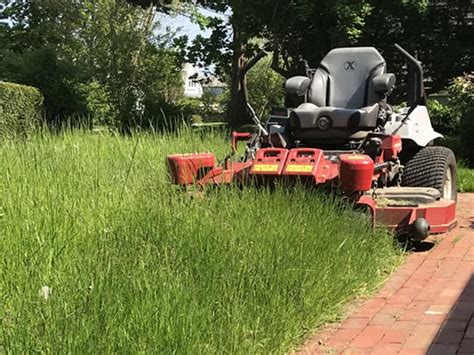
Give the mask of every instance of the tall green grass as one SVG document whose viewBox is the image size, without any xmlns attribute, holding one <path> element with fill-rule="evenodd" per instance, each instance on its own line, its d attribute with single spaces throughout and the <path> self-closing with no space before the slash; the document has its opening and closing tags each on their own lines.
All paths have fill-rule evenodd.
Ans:
<svg viewBox="0 0 474 355">
<path fill-rule="evenodd" d="M 285 352 L 297 344 L 311 329 L 336 318 L 345 302 L 374 289 L 394 267 L 399 259 L 391 238 L 382 232 L 372 234 L 366 223 L 334 201 L 303 189 L 288 192 L 279 187 L 275 191 L 231 188 L 211 189 L 203 193 L 184 192 L 169 184 L 165 167 L 165 156 L 172 152 L 215 151 L 224 156 L 226 144 L 218 134 L 202 137 L 183 131 L 181 137 L 138 135 L 127 138 L 111 135 L 74 132 L 56 136 L 45 135 L 25 142 L 4 142 L 0 150 L 0 352 L 105 353 L 109 352 L 208 353 L 252 353 Z M 49 297 L 40 294 L 40 288 L 47 286 L 51 291 Z"/>
</svg>

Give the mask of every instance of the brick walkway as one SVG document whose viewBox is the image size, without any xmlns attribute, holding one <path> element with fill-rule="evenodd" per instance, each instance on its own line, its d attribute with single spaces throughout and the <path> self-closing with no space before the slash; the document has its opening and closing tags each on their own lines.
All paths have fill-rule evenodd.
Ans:
<svg viewBox="0 0 474 355">
<path fill-rule="evenodd" d="M 365 302 L 340 324 L 329 326 L 315 334 L 302 348 L 301 354 L 438 354 L 442 355 L 459 354 L 474 354 L 474 194 L 464 194 L 459 196 L 458 213 L 458 227 L 447 235 L 430 239 L 437 244 L 429 251 L 410 254 L 405 264 L 395 272 L 382 289 L 371 299 Z"/>
</svg>

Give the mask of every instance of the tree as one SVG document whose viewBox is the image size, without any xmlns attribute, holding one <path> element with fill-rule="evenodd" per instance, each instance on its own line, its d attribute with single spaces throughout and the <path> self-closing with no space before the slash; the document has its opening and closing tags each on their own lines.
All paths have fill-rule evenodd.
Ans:
<svg viewBox="0 0 474 355">
<path fill-rule="evenodd" d="M 161 11 L 165 12 L 170 9 L 173 5 L 175 5 L 180 2 L 179 1 L 171 0 L 127 0 L 127 2 L 136 6 L 139 6 L 143 8 L 155 7 Z"/>
<path fill-rule="evenodd" d="M 393 44 L 398 42 L 417 55 L 425 65 L 426 77 L 430 79 L 428 91 L 436 91 L 445 86 L 451 78 L 474 66 L 473 57 L 472 25 L 468 23 L 466 15 L 473 10 L 471 0 L 455 0 L 434 5 L 424 0 L 397 0 L 393 1 L 373 0 L 354 1 L 344 0 L 264 0 L 256 2 L 237 0 L 202 0 L 197 3 L 214 11 L 228 15 L 227 22 L 220 17 L 198 18 L 199 22 L 213 31 L 209 38 L 198 37 L 190 48 L 191 59 L 208 64 L 214 62 L 219 73 L 227 73 L 231 83 L 231 101 L 229 117 L 233 125 L 237 126 L 247 120 L 243 103 L 245 98 L 245 66 L 257 52 L 252 39 L 263 38 L 267 43 L 266 48 L 273 51 L 273 68 L 284 77 L 305 73 L 306 66 L 301 61 L 306 60 L 310 67 L 316 67 L 327 52 L 334 47 L 362 45 L 374 46 L 381 50 L 389 63 L 390 69 L 398 75 L 399 87 L 403 87 L 404 71 L 404 61 L 395 51 Z M 403 96 L 403 92 L 399 92 L 398 97 Z"/>
<path fill-rule="evenodd" d="M 76 40 L 73 34 L 78 25 L 76 13 L 78 9 L 68 1 L 63 0 L 28 1 L 21 1 L 5 0 L 0 8 L 0 19 L 6 21 L 0 33 L 0 80 L 12 81 L 38 87 L 44 95 L 49 117 L 54 120 L 59 116 L 64 116 L 84 113 L 84 106 L 77 89 L 80 74 L 79 69 L 74 63 L 70 48 L 75 48 Z"/>
<path fill-rule="evenodd" d="M 0 80 L 5 81 L 9 81 L 32 86 L 40 89 L 45 98 L 44 104 L 47 109 L 50 122 L 55 122 L 62 117 L 74 115 L 83 115 L 87 114 L 85 104 L 80 94 L 78 86 L 80 74 L 79 69 L 69 61 L 60 58 L 57 51 L 53 48 L 48 46 L 23 52 L 5 51 L 4 56 L 0 61 Z"/>
<path fill-rule="evenodd" d="M 230 122 L 234 127 L 250 122 L 246 109 L 246 74 L 264 55 L 255 44 L 254 38 L 264 38 L 267 43 L 265 48 L 273 51 L 273 68 L 285 78 L 298 73 L 301 59 L 305 58 L 313 65 L 317 64 L 328 50 L 335 46 L 345 44 L 353 44 L 361 34 L 365 18 L 372 8 L 366 1 L 352 3 L 344 0 L 334 1 L 318 0 L 265 0 L 254 2 L 239 0 L 218 0 L 212 1 L 204 0 L 197 3 L 216 12 L 229 14 L 227 22 L 218 17 L 207 19 L 199 22 L 213 30 L 210 38 L 197 37 L 190 49 L 191 60 L 217 64 L 218 73 L 229 73 L 231 85 L 231 100 L 228 113 Z"/>
<path fill-rule="evenodd" d="M 355 45 L 363 32 L 366 17 L 370 14 L 372 7 L 368 1 L 347 1 L 343 0 L 333 1 L 321 0 L 317 1 L 303 0 L 280 0 L 274 2 L 272 19 L 267 24 L 267 29 L 264 35 L 272 44 L 274 52 L 274 69 L 286 77 L 298 74 L 303 74 L 304 68 L 301 64 L 301 60 L 306 60 L 310 67 L 316 67 L 329 50 L 335 47 Z"/>
<path fill-rule="evenodd" d="M 251 42 L 253 38 L 260 36 L 265 25 L 261 20 L 265 7 L 269 0 L 265 0 L 261 2 L 251 2 L 243 0 L 199 0 L 196 4 L 221 14 L 227 19 L 225 21 L 220 15 L 208 18 L 201 16 L 196 17 L 199 24 L 213 31 L 209 39 L 198 35 L 190 49 L 190 60 L 200 63 L 216 65 L 218 74 L 229 77 L 231 92 L 228 110 L 228 119 L 232 127 L 237 127 L 249 122 L 250 118 L 246 105 L 247 98 L 246 78 L 248 71 L 266 54 Z"/>
<path fill-rule="evenodd" d="M 109 94 L 110 100 L 116 116 L 119 120 L 118 125 L 123 129 L 127 130 L 143 120 L 145 115 L 161 116 L 161 112 L 151 113 L 146 106 L 163 100 L 172 101 L 182 94 L 180 75 L 182 64 L 174 51 L 170 49 L 173 36 L 165 34 L 157 35 L 158 30 L 156 18 L 157 8 L 152 6 L 145 9 L 134 7 L 123 1 L 104 0 L 99 2 L 86 1 L 82 15 L 82 23 L 80 33 L 80 37 L 83 43 L 82 63 L 86 63 L 92 79 L 104 86 Z"/>
<path fill-rule="evenodd" d="M 102 121 L 127 130 L 147 112 L 144 102 L 171 100 L 179 96 L 181 87 L 180 76 L 181 63 L 172 47 L 171 35 L 158 33 L 156 14 L 160 7 L 152 6 L 144 8 L 130 4 L 123 0 L 76 0 L 73 5 L 67 0 L 23 1 L 10 1 L 0 9 L 2 18 L 7 18 L 10 24 L 0 35 L 0 43 L 9 43 L 0 60 L 0 77 L 39 87 L 45 93 L 47 109 L 50 117 L 64 116 L 76 113 L 88 113 L 96 116 L 93 108 L 99 108 L 102 116 L 106 111 L 111 115 Z"/>
<path fill-rule="evenodd" d="M 371 0 L 372 10 L 366 20 L 366 26 L 358 43 L 365 45 L 372 45 L 382 50 L 385 58 L 393 66 L 390 70 L 396 73 L 400 82 L 403 77 L 403 62 L 392 45 L 397 42 L 414 54 L 423 62 L 426 73 L 425 77 L 430 79 L 428 87 L 428 92 L 436 92 L 445 87 L 452 78 L 459 75 L 470 68 L 474 67 L 473 57 L 474 45 L 472 40 L 473 26 L 468 24 L 466 16 L 472 9 L 471 0 L 454 0 L 447 2 L 435 3 L 430 5 L 425 1 L 411 1 L 399 0 L 393 1 Z"/>
</svg>

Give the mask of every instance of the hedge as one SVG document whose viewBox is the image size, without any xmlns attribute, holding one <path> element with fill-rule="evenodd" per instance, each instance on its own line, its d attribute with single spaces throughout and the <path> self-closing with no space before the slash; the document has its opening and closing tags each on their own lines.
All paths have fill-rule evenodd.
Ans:
<svg viewBox="0 0 474 355">
<path fill-rule="evenodd" d="M 449 91 L 453 94 L 452 103 L 460 113 L 461 118 L 460 123 L 460 136 L 463 149 L 465 162 L 472 168 L 474 168 L 474 71 L 454 79 Z"/>
<path fill-rule="evenodd" d="M 17 84 L 0 81 L 0 139 L 19 137 L 24 137 L 32 133 L 38 129 L 43 115 L 43 104 L 44 98 L 37 88 Z"/>
</svg>

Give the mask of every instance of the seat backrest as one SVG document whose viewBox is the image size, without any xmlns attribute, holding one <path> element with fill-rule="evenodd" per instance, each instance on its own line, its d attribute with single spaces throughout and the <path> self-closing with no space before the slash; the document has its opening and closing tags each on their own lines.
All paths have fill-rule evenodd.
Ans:
<svg viewBox="0 0 474 355">
<path fill-rule="evenodd" d="M 374 47 L 355 47 L 353 48 L 339 48 L 331 50 L 322 61 L 313 78 L 308 95 L 308 100 L 318 106 L 330 106 L 340 108 L 357 109 L 377 103 L 379 99 L 372 87 L 372 78 L 377 75 L 382 74 L 386 72 L 386 62 L 379 52 Z"/>
</svg>

